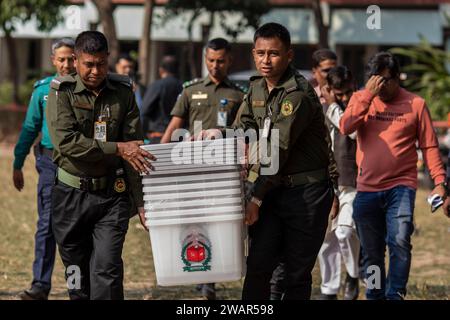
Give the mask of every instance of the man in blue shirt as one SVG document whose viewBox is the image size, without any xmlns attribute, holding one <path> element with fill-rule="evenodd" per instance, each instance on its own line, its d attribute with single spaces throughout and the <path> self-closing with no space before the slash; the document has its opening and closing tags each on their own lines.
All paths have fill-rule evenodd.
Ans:
<svg viewBox="0 0 450 320">
<path fill-rule="evenodd" d="M 22 169 L 25 160 L 36 138 L 41 133 L 41 141 L 35 145 L 34 150 L 36 161 L 36 168 L 39 174 L 38 191 L 38 215 L 37 230 L 35 236 L 35 259 L 33 265 L 33 280 L 30 289 L 23 291 L 19 295 L 22 300 L 47 300 L 51 287 L 51 278 L 54 264 L 56 243 L 52 232 L 51 219 L 51 190 L 54 183 L 56 172 L 56 166 L 52 161 L 53 146 L 50 138 L 46 121 L 45 110 L 51 81 L 57 76 L 62 76 L 75 72 L 73 56 L 74 41 L 68 37 L 53 42 L 52 47 L 52 62 L 58 74 L 43 79 L 35 83 L 33 92 L 19 138 L 14 150 L 13 179 L 15 188 L 20 191 L 24 188 L 24 181 Z"/>
</svg>

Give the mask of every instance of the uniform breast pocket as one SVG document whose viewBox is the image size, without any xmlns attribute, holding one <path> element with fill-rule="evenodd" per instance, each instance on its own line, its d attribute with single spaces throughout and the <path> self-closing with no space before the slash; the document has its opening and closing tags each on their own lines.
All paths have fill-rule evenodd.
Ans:
<svg viewBox="0 0 450 320">
<path fill-rule="evenodd" d="M 257 122 L 259 127 L 262 128 L 263 126 L 264 119 L 266 115 L 266 111 L 264 107 L 253 107 L 252 109 L 255 121 Z"/>
<path fill-rule="evenodd" d="M 93 133 L 93 123 L 92 119 L 93 115 L 93 110 L 91 109 L 83 108 L 75 106 L 74 111 L 74 112 L 78 125 L 79 128 L 86 137 L 92 137 Z"/>
<path fill-rule="evenodd" d="M 209 108 L 209 104 L 207 100 L 205 99 L 196 99 L 191 101 L 191 109 L 190 116 L 194 119 L 205 119 L 203 118 L 207 115 Z"/>
<path fill-rule="evenodd" d="M 110 116 L 107 122 L 107 126 L 108 130 L 107 135 L 107 140 L 110 141 L 117 141 L 118 138 L 121 131 L 122 120 L 124 116 L 121 109 L 119 105 L 111 105 L 110 108 Z"/>
</svg>

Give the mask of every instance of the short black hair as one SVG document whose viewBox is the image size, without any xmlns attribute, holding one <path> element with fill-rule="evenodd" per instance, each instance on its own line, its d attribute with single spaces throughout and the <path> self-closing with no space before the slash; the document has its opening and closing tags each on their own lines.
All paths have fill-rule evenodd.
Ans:
<svg viewBox="0 0 450 320">
<path fill-rule="evenodd" d="M 327 48 L 322 48 L 324 49 L 319 49 L 313 52 L 312 59 L 313 64 L 313 68 L 317 68 L 322 61 L 329 60 L 337 60 L 337 55 L 331 50 Z"/>
<path fill-rule="evenodd" d="M 366 71 L 368 78 L 374 75 L 379 75 L 383 70 L 388 69 L 391 77 L 398 78 L 400 74 L 400 67 L 398 61 L 392 53 L 388 52 L 380 52 L 371 57 L 366 67 Z"/>
<path fill-rule="evenodd" d="M 353 77 L 351 71 L 345 66 L 341 65 L 333 68 L 329 71 L 326 78 L 327 80 L 328 85 L 333 89 L 342 89 L 344 86 L 349 85 L 353 85 Z"/>
<path fill-rule="evenodd" d="M 120 60 L 124 59 L 125 60 L 130 62 L 135 63 L 135 61 L 129 54 L 123 53 L 125 54 L 120 54 L 116 60 L 116 64 L 120 62 Z"/>
<path fill-rule="evenodd" d="M 209 40 L 206 45 L 206 47 L 215 51 L 225 49 L 225 50 L 227 53 L 231 52 L 231 46 L 229 42 L 226 39 L 222 38 L 215 38 L 210 40 Z"/>
<path fill-rule="evenodd" d="M 174 74 L 176 74 L 178 70 L 178 65 L 176 57 L 171 55 L 167 55 L 163 57 L 160 64 L 160 67 L 169 73 Z"/>
<path fill-rule="evenodd" d="M 90 54 L 103 53 L 103 52 L 108 53 L 108 43 L 103 33 L 96 31 L 84 31 L 78 35 L 75 41 L 75 53 L 86 53 Z"/>
<path fill-rule="evenodd" d="M 290 49 L 291 45 L 291 39 L 290 34 L 286 27 L 277 23 L 271 22 L 265 24 L 261 26 L 256 30 L 253 39 L 253 41 L 255 44 L 258 38 L 278 38 L 282 42 L 286 49 Z"/>
</svg>

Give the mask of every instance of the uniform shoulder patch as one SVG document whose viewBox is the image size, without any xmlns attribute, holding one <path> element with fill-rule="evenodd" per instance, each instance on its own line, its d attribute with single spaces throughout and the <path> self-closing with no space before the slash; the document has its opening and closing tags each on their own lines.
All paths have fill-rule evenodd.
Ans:
<svg viewBox="0 0 450 320">
<path fill-rule="evenodd" d="M 62 76 L 54 78 L 51 82 L 50 84 L 51 88 L 58 90 L 60 89 L 63 84 L 70 83 L 76 83 L 76 79 L 71 75 L 65 75 L 67 76 Z"/>
<path fill-rule="evenodd" d="M 51 81 L 53 77 L 51 76 L 49 77 L 47 77 L 39 80 L 34 83 L 34 88 L 40 87 L 40 86 L 44 85 L 48 85 Z"/>
<path fill-rule="evenodd" d="M 289 93 L 297 90 L 298 88 L 298 86 L 296 85 L 293 86 L 286 89 L 286 93 Z"/>
<path fill-rule="evenodd" d="M 204 80 L 200 78 L 196 78 L 194 79 L 193 79 L 189 81 L 184 82 L 183 84 L 183 88 L 186 88 L 199 83 L 203 81 Z"/>
<path fill-rule="evenodd" d="M 261 79 L 263 77 L 260 75 L 255 75 L 251 76 L 249 80 L 250 80 L 250 82 Z"/>
<path fill-rule="evenodd" d="M 243 93 L 247 93 L 248 90 L 249 89 L 237 83 L 232 82 L 232 83 L 234 87 L 235 88 Z"/>
<path fill-rule="evenodd" d="M 120 83 L 126 86 L 131 88 L 133 84 L 133 82 L 131 78 L 125 75 L 121 75 L 116 73 L 108 73 L 108 80 Z"/>
</svg>

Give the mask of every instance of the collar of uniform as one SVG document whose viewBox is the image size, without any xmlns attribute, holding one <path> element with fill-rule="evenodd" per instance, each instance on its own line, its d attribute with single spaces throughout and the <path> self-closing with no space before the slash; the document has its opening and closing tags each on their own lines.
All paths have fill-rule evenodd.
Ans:
<svg viewBox="0 0 450 320">
<path fill-rule="evenodd" d="M 77 73 L 75 77 L 76 81 L 76 85 L 74 91 L 74 93 L 79 93 L 85 90 L 90 91 L 92 90 L 88 90 Z M 105 81 L 106 81 L 106 85 L 105 86 L 110 89 L 115 90 L 116 88 L 108 78 L 108 76 Z"/>
<path fill-rule="evenodd" d="M 216 85 L 212 80 L 209 76 L 206 76 L 204 80 L 203 79 L 203 83 L 206 87 L 207 86 L 211 84 L 212 84 Z M 217 86 L 224 84 L 225 86 L 229 87 L 233 86 L 232 85 L 229 79 L 226 77 L 225 79 L 218 84 L 217 85 Z"/>
<path fill-rule="evenodd" d="M 297 86 L 297 83 L 295 77 L 296 73 L 295 69 L 291 66 L 289 66 L 283 75 L 278 82 L 276 88 L 283 88 L 286 90 Z"/>
<path fill-rule="evenodd" d="M 106 77 L 106 87 L 113 90 L 116 90 L 116 86 L 110 81 L 108 77 Z"/>
<path fill-rule="evenodd" d="M 80 77 L 77 73 L 75 76 L 76 84 L 74 91 L 74 93 L 79 93 L 85 90 L 87 90 L 86 86 L 85 86 Z"/>
</svg>

